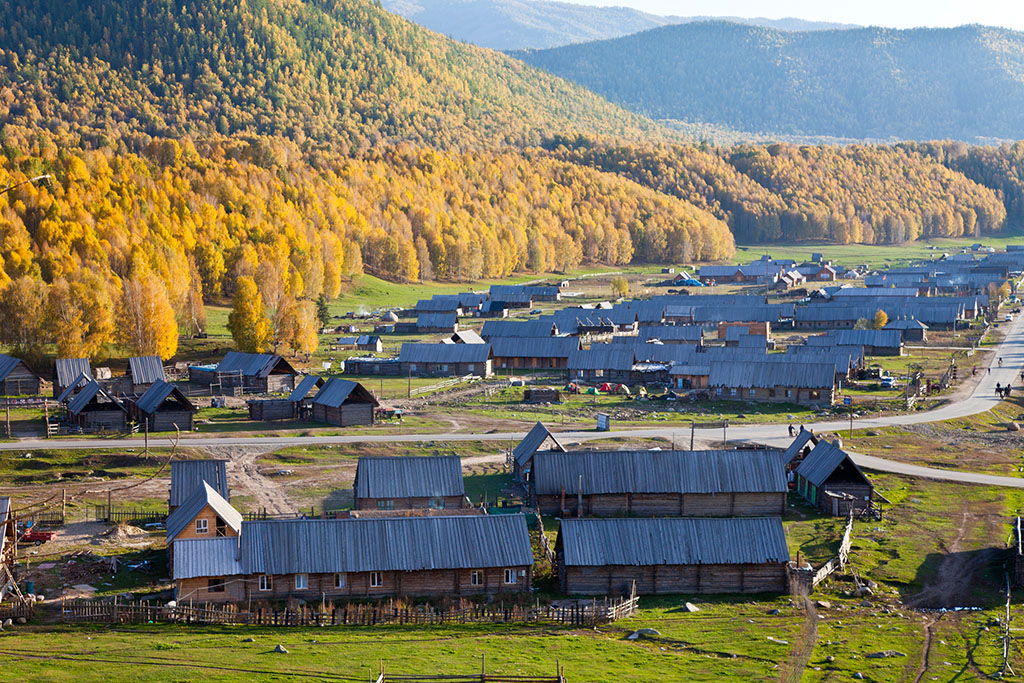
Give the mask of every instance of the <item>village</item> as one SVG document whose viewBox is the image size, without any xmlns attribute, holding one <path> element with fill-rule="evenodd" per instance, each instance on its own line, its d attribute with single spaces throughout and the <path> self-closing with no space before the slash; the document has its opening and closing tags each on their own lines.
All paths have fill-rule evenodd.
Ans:
<svg viewBox="0 0 1024 683">
<path fill-rule="evenodd" d="M 14 634 L 42 625 L 135 624 L 390 628 L 397 624 L 550 623 L 565 628 L 624 628 L 633 642 L 663 642 L 645 626 L 667 610 L 728 623 L 758 605 L 788 619 L 787 666 L 858 674 L 872 656 L 875 681 L 908 664 L 902 651 L 869 642 L 839 669 L 823 635 L 831 608 L 892 616 L 918 609 L 936 630 L 934 610 L 989 609 L 1008 602 L 1024 572 L 1017 491 L 1023 487 L 1017 387 L 1024 389 L 1024 335 L 1016 293 L 1024 266 L 1024 247 L 996 251 L 979 246 L 891 267 L 842 266 L 815 252 L 805 262 L 763 256 L 747 264 L 592 277 L 431 296 L 405 308 L 337 313 L 314 359 L 202 350 L 194 362 L 137 356 L 96 368 L 87 358 L 56 359 L 50 371 L 1 355 L 0 532 L 0 625 Z M 953 497 L 964 518 L 944 555 L 922 542 L 914 528 L 947 525 L 938 496 Z M 991 673 L 1018 662 L 1005 618 L 993 633 L 992 661 L 973 665 Z M 978 557 L 961 558 L 966 543 Z"/>
</svg>

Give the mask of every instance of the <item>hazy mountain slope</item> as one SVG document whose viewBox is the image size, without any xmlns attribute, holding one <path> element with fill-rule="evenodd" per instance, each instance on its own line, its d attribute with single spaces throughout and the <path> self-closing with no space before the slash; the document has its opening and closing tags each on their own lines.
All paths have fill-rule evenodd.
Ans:
<svg viewBox="0 0 1024 683">
<path fill-rule="evenodd" d="M 760 18 L 660 16 L 625 7 L 600 7 L 542 0 L 382 0 L 385 8 L 438 32 L 469 43 L 500 50 L 540 49 L 622 36 L 662 26 L 717 19 L 784 30 L 814 30 L 850 28 L 846 25 L 807 21 L 793 18 L 773 19 Z"/>
<path fill-rule="evenodd" d="M 0 123 L 75 134 L 95 142 L 126 135 L 179 136 L 247 133 L 284 136 L 303 144 L 334 143 L 356 148 L 388 140 L 411 140 L 444 147 L 500 143 L 530 144 L 544 132 L 566 128 L 637 139 L 663 134 L 658 127 L 577 86 L 528 67 L 501 54 L 449 40 L 386 11 L 370 0 L 88 0 L 30 5 L 14 0 L 0 0 Z"/>
<path fill-rule="evenodd" d="M 712 123 L 740 130 L 798 135 L 820 135 L 853 138 L 965 139 L 1024 137 L 1024 33 L 978 26 L 943 29 L 894 30 L 873 28 L 838 31 L 788 32 L 717 22 L 665 27 L 613 40 L 517 54 L 522 60 L 573 80 L 633 110 L 658 118 Z"/>
</svg>

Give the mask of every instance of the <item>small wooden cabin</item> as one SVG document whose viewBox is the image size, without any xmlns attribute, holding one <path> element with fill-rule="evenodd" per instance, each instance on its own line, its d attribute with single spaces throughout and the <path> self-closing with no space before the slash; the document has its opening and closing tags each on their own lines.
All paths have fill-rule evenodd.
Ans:
<svg viewBox="0 0 1024 683">
<path fill-rule="evenodd" d="M 490 344 L 457 344 L 403 343 L 399 357 L 402 376 L 459 376 L 474 375 L 486 378 L 493 374 L 493 357 Z"/>
<path fill-rule="evenodd" d="M 205 459 L 201 460 L 171 460 L 171 485 L 169 495 L 169 514 L 179 507 L 198 489 L 205 483 L 210 485 L 225 501 L 230 501 L 230 494 L 228 485 L 226 467 L 227 461 L 218 459 Z"/>
<path fill-rule="evenodd" d="M 299 383 L 293 392 L 286 399 L 272 399 L 252 400 L 246 401 L 250 420 L 258 421 L 293 420 L 300 419 L 310 419 L 312 415 L 312 393 L 314 388 L 320 389 L 325 382 L 321 377 L 310 375 L 306 375 Z"/>
<path fill-rule="evenodd" d="M 749 518 L 682 518 L 660 519 L 626 518 L 604 519 L 561 519 L 555 547 L 556 563 L 561 593 L 575 595 L 629 595 L 635 584 L 636 594 L 784 593 L 788 591 L 788 563 L 790 558 L 783 525 L 779 517 Z"/>
<path fill-rule="evenodd" d="M 531 338 L 513 337 L 492 337 L 491 341 L 495 367 L 501 369 L 567 369 L 570 354 L 581 349 L 581 340 L 577 337 L 555 337 L 548 336 Z"/>
<path fill-rule="evenodd" d="M 295 378 L 298 374 L 284 358 L 275 354 L 255 354 L 230 351 L 216 367 L 193 366 L 189 371 L 190 381 L 211 386 L 211 392 L 219 391 L 229 393 L 240 391 L 251 393 L 268 393 L 291 392 L 295 387 Z"/>
<path fill-rule="evenodd" d="M 68 421 L 86 431 L 104 430 L 121 432 L 126 430 L 128 419 L 128 408 L 123 402 L 109 393 L 95 380 L 90 380 L 76 393 L 69 396 L 65 401 Z"/>
<path fill-rule="evenodd" d="M 182 431 L 192 431 L 194 424 L 194 416 L 197 410 L 196 406 L 174 385 L 161 379 L 156 379 L 139 399 L 128 401 L 130 417 L 140 424 L 147 424 L 150 432 L 174 431 L 176 429 Z"/>
<path fill-rule="evenodd" d="M 790 446 L 783 452 L 782 460 L 783 464 L 786 469 L 788 476 L 793 477 L 792 473 L 817 444 L 819 440 L 812 430 L 801 429 L 797 434 Z"/>
<path fill-rule="evenodd" d="M 4 355 L 0 355 L 0 396 L 39 395 L 41 379 L 25 362 L 19 359 Z"/>
<path fill-rule="evenodd" d="M 130 392 L 138 394 L 143 393 L 158 381 L 167 381 L 162 361 L 159 356 L 146 356 L 129 358 L 129 366 L 128 377 L 130 384 Z"/>
<path fill-rule="evenodd" d="M 335 377 L 331 377 L 323 386 L 312 400 L 312 420 L 344 427 L 373 424 L 374 410 L 380 404 L 373 395 L 359 383 Z"/>
<path fill-rule="evenodd" d="M 825 440 L 820 440 L 795 470 L 797 491 L 811 503 L 827 514 L 835 516 L 845 516 L 851 512 L 860 512 L 871 508 L 873 495 L 873 486 L 849 455 L 836 444 Z"/>
<path fill-rule="evenodd" d="M 566 450 L 557 439 L 541 422 L 537 422 L 510 453 L 513 466 L 513 474 L 524 487 L 528 487 L 530 482 L 534 456 L 539 452 L 551 451 L 562 452 Z"/>
<path fill-rule="evenodd" d="M 427 597 L 530 594 L 533 554 L 525 517 L 520 514 L 502 515 L 473 515 L 315 520 L 254 521 L 241 523 L 240 539 L 175 540 L 173 570 L 178 601 L 192 599 L 201 602 L 235 602 L 301 600 L 313 601 L 399 597 Z"/>
<path fill-rule="evenodd" d="M 441 510 L 467 507 L 460 460 L 459 456 L 419 456 L 407 457 L 378 456 L 359 458 L 354 486 L 355 506 L 356 510 L 378 510 L 427 509 Z"/>
<path fill-rule="evenodd" d="M 759 451 L 749 452 L 720 450 L 716 451 L 616 451 L 538 452 L 533 457 L 532 475 L 527 485 L 530 501 L 545 515 L 600 516 L 780 516 L 784 513 L 788 488 L 778 451 Z"/>
<path fill-rule="evenodd" d="M 53 396 L 59 399 L 67 389 L 78 383 L 83 376 L 86 380 L 94 379 L 90 361 L 86 358 L 60 358 L 55 361 L 55 369 L 53 387 Z"/>
</svg>

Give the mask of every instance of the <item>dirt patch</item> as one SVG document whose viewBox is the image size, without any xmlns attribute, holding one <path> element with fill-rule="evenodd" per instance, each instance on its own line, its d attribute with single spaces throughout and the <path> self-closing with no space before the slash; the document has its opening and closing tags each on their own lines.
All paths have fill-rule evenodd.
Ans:
<svg viewBox="0 0 1024 683">
<path fill-rule="evenodd" d="M 294 506 L 285 493 L 281 485 L 264 475 L 255 460 L 271 451 L 273 446 L 265 448 L 241 447 L 225 447 L 210 447 L 203 449 L 213 457 L 228 459 L 227 469 L 229 476 L 243 489 L 244 493 L 254 498 L 258 509 L 271 514 L 288 514 L 296 511 Z"/>
</svg>

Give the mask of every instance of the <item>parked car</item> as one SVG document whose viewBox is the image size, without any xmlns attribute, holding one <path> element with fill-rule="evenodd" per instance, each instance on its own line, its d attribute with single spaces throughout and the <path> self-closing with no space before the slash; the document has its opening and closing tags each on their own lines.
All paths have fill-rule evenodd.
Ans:
<svg viewBox="0 0 1024 683">
<path fill-rule="evenodd" d="M 1013 315 L 1008 313 L 1004 315 L 1004 321 L 1007 322 L 1011 322 L 1013 319 Z"/>
<path fill-rule="evenodd" d="M 895 378 L 891 376 L 886 376 L 881 378 L 881 387 L 884 389 L 890 389 L 895 388 L 896 385 Z"/>
<path fill-rule="evenodd" d="M 20 543 L 31 543 L 37 546 L 52 539 L 56 536 L 56 532 L 42 531 L 34 527 L 28 527 L 22 534 L 19 540 Z"/>
</svg>

